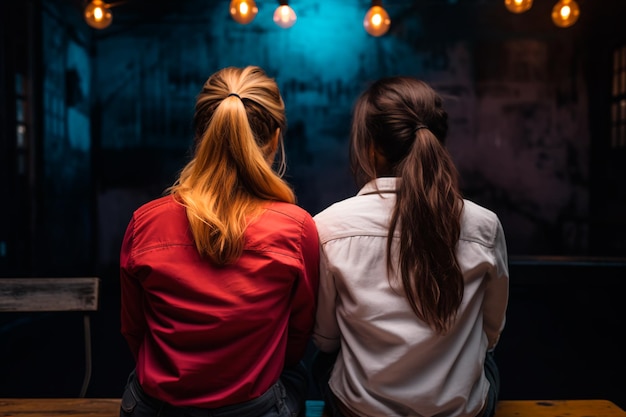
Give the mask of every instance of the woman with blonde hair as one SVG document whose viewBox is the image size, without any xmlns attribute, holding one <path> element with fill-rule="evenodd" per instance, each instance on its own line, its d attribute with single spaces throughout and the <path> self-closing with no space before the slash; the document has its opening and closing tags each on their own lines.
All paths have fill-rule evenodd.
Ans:
<svg viewBox="0 0 626 417">
<path fill-rule="evenodd" d="M 499 374 L 492 354 L 504 326 L 508 295 L 508 271 L 505 239 L 499 219 L 494 213 L 463 198 L 459 190 L 456 169 L 444 143 L 448 127 L 441 97 L 425 83 L 414 78 L 397 76 L 375 81 L 357 100 L 354 110 L 351 134 L 351 158 L 353 171 L 361 188 L 356 196 L 337 203 L 315 216 L 322 247 L 318 306 L 314 340 L 320 351 L 314 362 L 314 370 L 331 416 L 427 416 L 468 417 L 493 415 L 499 388 Z"/>
<path fill-rule="evenodd" d="M 243 68 L 225 68 L 209 77 L 197 98 L 194 120 L 195 153 L 165 196 L 147 203 L 135 211 L 125 233 L 121 251 L 121 328 L 136 362 L 123 395 L 119 416 L 211 416 L 230 417 L 303 415 L 308 377 L 301 362 L 312 331 L 318 285 L 319 250 L 317 233 L 311 216 L 295 204 L 295 194 L 272 167 L 279 148 L 283 170 L 282 135 L 286 127 L 285 107 L 277 85 L 260 67 L 250 66 Z"/>
</svg>

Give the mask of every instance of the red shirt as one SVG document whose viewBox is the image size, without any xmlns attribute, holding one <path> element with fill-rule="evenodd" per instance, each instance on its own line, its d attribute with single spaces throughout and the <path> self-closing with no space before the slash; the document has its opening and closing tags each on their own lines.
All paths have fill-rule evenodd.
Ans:
<svg viewBox="0 0 626 417">
<path fill-rule="evenodd" d="M 212 408 L 243 402 L 260 396 L 278 380 L 284 365 L 293 365 L 302 359 L 313 328 L 318 284 L 319 256 L 318 234 L 311 216 L 301 208 L 292 204 L 273 202 L 268 204 L 262 214 L 246 229 L 243 255 L 234 264 L 220 267 L 198 254 L 190 231 L 185 210 L 173 197 L 167 196 L 148 203 L 136 210 L 127 228 L 121 250 L 121 330 L 135 358 L 138 379 L 147 394 L 174 405 Z"/>
</svg>

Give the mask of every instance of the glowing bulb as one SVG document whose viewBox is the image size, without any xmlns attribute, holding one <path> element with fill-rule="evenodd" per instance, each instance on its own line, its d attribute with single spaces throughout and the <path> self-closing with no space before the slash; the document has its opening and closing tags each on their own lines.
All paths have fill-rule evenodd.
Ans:
<svg viewBox="0 0 626 417">
<path fill-rule="evenodd" d="M 84 18 L 88 25 L 96 29 L 103 29 L 107 27 L 111 24 L 112 20 L 112 14 L 109 8 L 111 6 L 100 0 L 92 0 L 86 7 L 84 11 Z"/>
<path fill-rule="evenodd" d="M 505 5 L 508 10 L 513 13 L 522 13 L 528 10 L 532 7 L 533 0 L 505 0 Z"/>
<path fill-rule="evenodd" d="M 373 36 L 378 37 L 384 35 L 389 30 L 391 21 L 387 12 L 382 6 L 378 5 L 373 5 L 368 11 L 364 18 L 363 25 L 367 33 Z"/>
<path fill-rule="evenodd" d="M 578 5 L 575 0 L 559 0 L 552 10 L 552 19 L 555 25 L 559 27 L 565 28 L 573 25 L 578 19 L 580 14 L 580 10 Z"/>
<path fill-rule="evenodd" d="M 297 19 L 297 17 L 294 11 L 291 7 L 286 4 L 281 4 L 275 11 L 273 17 L 274 22 L 280 27 L 285 29 L 290 27 L 294 25 Z"/>
<path fill-rule="evenodd" d="M 241 24 L 247 24 L 251 22 L 256 16 L 258 12 L 258 9 L 254 0 L 232 0 L 230 4 L 230 14 L 233 19 L 237 22 Z"/>
</svg>

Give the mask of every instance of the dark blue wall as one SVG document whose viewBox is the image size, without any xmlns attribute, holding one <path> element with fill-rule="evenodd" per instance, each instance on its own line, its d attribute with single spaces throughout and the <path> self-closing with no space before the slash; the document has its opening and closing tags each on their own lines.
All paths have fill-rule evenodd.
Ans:
<svg viewBox="0 0 626 417">
<path fill-rule="evenodd" d="M 612 32 L 606 29 L 610 6 L 583 9 L 581 20 L 572 28 L 558 29 L 549 20 L 550 1 L 540 0 L 524 15 L 510 14 L 500 2 L 432 0 L 428 2 L 386 1 L 393 23 L 390 32 L 381 38 L 370 37 L 361 26 L 368 1 L 323 2 L 304 0 L 291 3 L 299 15 L 296 25 L 286 31 L 272 23 L 273 4 L 260 4 L 259 15 L 247 26 L 232 21 L 224 5 L 193 0 L 178 3 L 129 1 L 114 8 L 114 23 L 102 32 L 87 28 L 72 0 L 43 1 L 42 56 L 41 208 L 35 265 L 46 265 L 49 273 L 116 265 L 122 233 L 134 207 L 159 195 L 172 181 L 189 156 L 191 137 L 190 125 L 195 98 L 208 75 L 224 66 L 260 65 L 277 80 L 286 101 L 289 126 L 285 136 L 289 168 L 287 179 L 294 185 L 299 203 L 313 214 L 356 191 L 347 164 L 347 139 L 352 105 L 358 94 L 372 81 L 384 75 L 408 74 L 427 80 L 444 95 L 451 122 L 448 146 L 459 168 L 465 196 L 497 212 L 502 220 L 512 255 L 624 255 L 625 220 L 614 209 L 626 209 L 626 193 L 622 182 L 607 193 L 602 188 L 609 178 L 626 174 L 619 161 L 603 172 L 610 157 L 598 157 L 607 147 L 612 48 L 626 41 L 626 33 L 617 22 Z M 597 36 L 600 26 L 607 32 Z"/>
<path fill-rule="evenodd" d="M 364 1 L 328 2 L 304 1 L 291 4 L 299 11 L 296 26 L 284 31 L 271 21 L 272 6 L 261 4 L 258 17 L 249 25 L 241 26 L 228 17 L 226 8 L 206 7 L 192 1 L 193 16 L 183 13 L 118 32 L 102 33 L 96 42 L 94 86 L 102 122 L 99 128 L 102 188 L 99 197 L 100 260 L 116 261 L 120 235 L 133 207 L 154 196 L 171 183 L 178 168 L 182 166 L 190 141 L 189 125 L 194 98 L 210 73 L 225 66 L 260 65 L 278 80 L 286 102 L 289 124 L 286 138 L 289 161 L 289 179 L 296 189 L 300 204 L 314 214 L 331 203 L 355 192 L 347 167 L 347 139 L 352 102 L 370 81 L 385 75 L 409 74 L 426 80 L 446 96 L 451 125 L 448 145 L 461 172 L 465 194 L 496 211 L 502 218 L 512 254 L 580 254 L 588 251 L 589 153 L 588 103 L 578 33 L 551 28 L 499 38 L 474 28 L 460 29 L 480 9 L 459 5 L 418 9 L 408 4 L 387 6 L 395 25 L 386 37 L 372 38 L 363 29 Z M 454 29 L 449 32 L 435 28 L 432 21 Z"/>
</svg>

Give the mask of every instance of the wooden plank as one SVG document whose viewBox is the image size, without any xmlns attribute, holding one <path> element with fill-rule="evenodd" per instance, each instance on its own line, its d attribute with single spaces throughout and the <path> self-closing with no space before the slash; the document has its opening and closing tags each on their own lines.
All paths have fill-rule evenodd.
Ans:
<svg viewBox="0 0 626 417">
<path fill-rule="evenodd" d="M 22 398 L 18 399 L 0 399 L 0 417 L 19 417 L 23 416 L 34 417 L 59 417 L 63 416 L 82 417 L 119 417 L 120 411 L 120 399 L 72 398 L 63 399 L 27 398 Z"/>
<path fill-rule="evenodd" d="M 626 412 L 610 401 L 595 399 L 593 400 L 555 400 L 545 401 L 523 400 L 503 400 L 498 402 L 495 417 L 553 417 L 557 416 L 578 417 L 626 417 Z"/>
<path fill-rule="evenodd" d="M 98 311 L 99 278 L 93 277 L 78 277 L 76 278 L 0 278 L 0 312 L 32 312 L 55 311 Z"/>
<path fill-rule="evenodd" d="M 58 417 L 62 416 L 83 417 L 119 417 L 119 411 L 120 399 L 80 398 L 53 399 L 45 398 L 28 398 L 10 399 L 0 399 L 0 417 Z M 498 403 L 496 417 L 626 417 L 626 412 L 610 401 L 604 400 L 562 400 L 546 401 L 524 400 L 503 400 Z M 307 410 L 307 417 L 323 416 L 320 401 L 308 401 L 306 405 L 313 405 L 315 409 Z"/>
<path fill-rule="evenodd" d="M 605 400 L 551 400 L 547 401 L 527 400 L 500 400 L 497 406 L 495 417 L 626 417 L 626 412 L 612 402 Z M 323 411 L 324 402 L 320 401 L 310 400 L 307 403 L 307 408 L 306 417 L 329 417 Z"/>
</svg>

